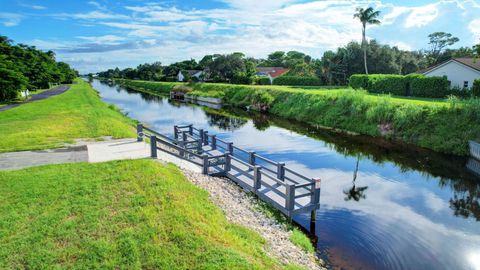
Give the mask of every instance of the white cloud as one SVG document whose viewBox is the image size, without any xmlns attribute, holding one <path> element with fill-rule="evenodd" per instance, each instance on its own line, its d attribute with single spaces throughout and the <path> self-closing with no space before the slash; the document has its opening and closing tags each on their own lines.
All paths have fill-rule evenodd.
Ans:
<svg viewBox="0 0 480 270">
<path fill-rule="evenodd" d="M 74 18 L 72 19 L 89 20 L 123 20 L 130 19 L 130 17 L 126 15 L 112 13 L 108 12 L 100 11 L 90 11 L 92 12 L 82 13 L 66 13 L 54 14 L 53 16 L 58 18 L 65 19 L 69 19 Z"/>
<path fill-rule="evenodd" d="M 411 8 L 411 12 L 405 20 L 405 27 L 409 28 L 414 27 L 422 27 L 432 22 L 438 17 L 439 13 L 438 8 L 438 4 L 432 4 L 423 6 L 419 7 Z"/>
<path fill-rule="evenodd" d="M 118 44 L 118 41 L 122 41 L 126 39 L 123 37 L 112 35 L 105 35 L 103 36 L 77 36 L 77 38 L 95 43 L 108 44 Z"/>
<path fill-rule="evenodd" d="M 398 47 L 399 49 L 404 50 L 411 51 L 415 49 L 409 44 L 403 41 L 392 41 L 388 43 L 389 45 Z"/>
<path fill-rule="evenodd" d="M 468 26 L 469 29 L 474 36 L 474 37 L 477 42 L 480 38 L 480 19 L 475 19 L 471 21 Z"/>
<path fill-rule="evenodd" d="M 0 12 L 0 23 L 7 27 L 10 27 L 15 26 L 19 24 L 23 18 L 23 15 L 18 14 L 14 13 Z"/>
</svg>

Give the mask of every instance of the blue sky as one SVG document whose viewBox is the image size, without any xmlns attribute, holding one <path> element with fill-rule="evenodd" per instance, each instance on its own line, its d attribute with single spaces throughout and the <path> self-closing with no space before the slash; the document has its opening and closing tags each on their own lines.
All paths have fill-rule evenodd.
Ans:
<svg viewBox="0 0 480 270">
<path fill-rule="evenodd" d="M 403 49 L 419 50 L 428 48 L 427 34 L 437 31 L 448 31 L 461 39 L 457 46 L 471 46 L 480 42 L 480 0 L 458 1 L 449 0 L 437 1 L 335 1 L 279 0 L 219 0 L 215 1 L 187 0 L 148 1 L 132 0 L 98 0 L 94 1 L 66 0 L 0 0 L 0 34 L 5 35 L 17 42 L 33 45 L 45 50 L 50 49 L 55 50 L 58 59 L 69 63 L 81 72 L 95 72 L 117 66 L 121 68 L 136 66 L 141 63 L 159 61 L 165 64 L 191 58 L 199 59 L 206 54 L 242 51 L 249 56 L 262 57 L 275 50 L 300 50 L 316 58 L 321 56 L 325 50 L 332 50 L 351 41 L 361 39 L 361 25 L 352 17 L 356 7 L 371 6 L 381 11 L 381 26 L 370 26 L 367 31 L 368 38 L 376 39 L 382 43 L 398 46 Z"/>
</svg>

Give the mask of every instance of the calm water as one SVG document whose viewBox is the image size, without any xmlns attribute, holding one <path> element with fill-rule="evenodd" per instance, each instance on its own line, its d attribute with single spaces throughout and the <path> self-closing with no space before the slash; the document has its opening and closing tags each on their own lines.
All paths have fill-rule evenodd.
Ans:
<svg viewBox="0 0 480 270">
<path fill-rule="evenodd" d="M 316 231 L 320 255 L 327 260 L 331 268 L 340 269 L 480 269 L 480 179 L 465 169 L 466 159 L 442 155 L 421 149 L 392 144 L 384 141 L 358 136 L 345 136 L 290 121 L 239 111 L 217 111 L 193 105 L 171 103 L 167 99 L 128 91 L 123 88 L 94 81 L 93 85 L 106 102 L 115 104 L 134 118 L 150 125 L 160 132 L 172 133 L 173 125 L 192 124 L 234 142 L 237 146 L 254 151 L 277 161 L 282 161 L 308 176 L 322 178 L 321 207 L 318 213 Z M 308 228 L 309 214 L 295 216 L 296 221 Z"/>
</svg>

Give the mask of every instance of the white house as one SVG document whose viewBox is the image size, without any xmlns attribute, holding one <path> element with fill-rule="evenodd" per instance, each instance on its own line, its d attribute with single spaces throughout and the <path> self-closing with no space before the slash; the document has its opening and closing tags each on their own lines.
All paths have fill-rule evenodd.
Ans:
<svg viewBox="0 0 480 270">
<path fill-rule="evenodd" d="M 455 87 L 468 88 L 472 87 L 473 81 L 476 79 L 480 79 L 480 59 L 470 58 L 454 58 L 452 59 L 432 67 L 426 69 L 420 72 L 424 75 L 429 77 L 434 76 L 446 76 L 450 83 L 450 87 Z"/>
<path fill-rule="evenodd" d="M 182 72 L 187 72 L 190 76 L 192 78 L 196 78 L 196 80 L 200 81 L 202 80 L 201 76 L 203 75 L 203 71 L 201 70 L 185 70 Z M 177 75 L 177 81 L 183 82 L 185 78 L 185 75 L 181 72 L 183 71 L 179 71 L 179 72 Z"/>
<path fill-rule="evenodd" d="M 273 80 L 278 77 L 283 75 L 289 71 L 289 69 L 288 68 L 278 67 L 258 67 L 257 66 L 255 75 L 260 76 L 265 76 L 269 78 L 270 79 L 270 83 L 273 84 Z"/>
</svg>

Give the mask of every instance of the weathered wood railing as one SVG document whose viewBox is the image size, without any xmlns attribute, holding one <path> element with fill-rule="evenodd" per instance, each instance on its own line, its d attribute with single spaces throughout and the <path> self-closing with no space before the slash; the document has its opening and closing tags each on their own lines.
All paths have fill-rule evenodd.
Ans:
<svg viewBox="0 0 480 270">
<path fill-rule="evenodd" d="M 474 141 L 469 141 L 470 152 L 471 156 L 475 158 L 480 161 L 480 143 L 478 143 Z"/>
<path fill-rule="evenodd" d="M 219 138 L 215 135 L 211 135 L 205 130 L 196 128 L 192 125 L 174 126 L 174 134 L 172 138 L 138 124 L 137 131 L 139 142 L 145 137 L 150 139 L 152 157 L 157 157 L 157 149 L 191 162 L 201 167 L 204 174 L 219 176 L 225 176 L 239 185 L 244 189 L 253 192 L 261 199 L 267 202 L 285 214 L 290 217 L 297 212 L 312 211 L 312 217 L 319 206 L 320 192 L 320 179 L 309 178 L 289 168 L 283 163 L 274 161 L 250 151 L 234 146 L 232 142 L 228 142 Z"/>
</svg>

